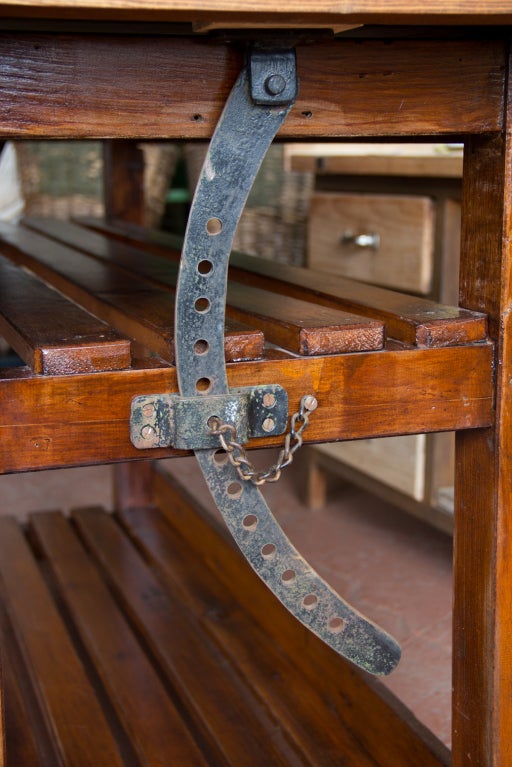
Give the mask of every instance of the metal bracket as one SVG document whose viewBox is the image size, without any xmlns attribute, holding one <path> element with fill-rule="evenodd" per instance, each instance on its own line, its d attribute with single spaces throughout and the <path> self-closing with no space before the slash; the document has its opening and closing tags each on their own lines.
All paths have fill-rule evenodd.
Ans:
<svg viewBox="0 0 512 767">
<path fill-rule="evenodd" d="M 274 50 L 270 51 L 254 49 L 251 53 L 249 60 L 249 73 L 250 95 L 256 105 L 287 105 L 295 101 L 298 94 L 298 83 L 296 69 L 296 56 L 294 50 Z"/>
<path fill-rule="evenodd" d="M 393 638 L 358 612 L 333 591 L 302 557 L 277 523 L 256 485 L 240 478 L 234 463 L 216 460 L 220 442 L 210 448 L 204 425 L 222 407 L 225 420 L 231 417 L 241 423 L 236 428 L 237 439 L 245 421 L 243 399 L 229 390 L 224 354 L 224 323 L 228 261 L 237 224 L 260 165 L 275 135 L 292 107 L 296 92 L 295 54 L 280 50 L 251 50 L 246 66 L 235 83 L 215 130 L 199 179 L 190 213 L 180 265 L 176 296 L 175 337 L 176 367 L 180 397 L 149 397 L 138 401 L 133 419 L 135 432 L 147 443 L 156 440 L 193 448 L 211 493 L 234 539 L 257 574 L 294 616 L 336 651 L 370 673 L 387 674 L 397 665 L 401 650 Z M 265 429 L 268 405 L 263 393 L 263 410 L 253 419 L 257 429 Z M 151 407 L 156 413 L 154 421 L 146 422 L 142 418 L 153 418 Z M 198 436 L 193 433 L 198 422 Z"/>
<path fill-rule="evenodd" d="M 212 432 L 210 419 L 214 418 L 235 427 L 238 441 L 244 445 L 250 438 L 283 434 L 286 429 L 288 416 L 288 394 L 280 385 L 263 386 L 232 389 L 229 394 L 204 397 L 183 397 L 172 394 L 145 395 L 134 398 L 131 406 L 130 435 L 132 443 L 139 449 L 170 447 L 186 450 L 218 449 L 219 439 Z"/>
</svg>

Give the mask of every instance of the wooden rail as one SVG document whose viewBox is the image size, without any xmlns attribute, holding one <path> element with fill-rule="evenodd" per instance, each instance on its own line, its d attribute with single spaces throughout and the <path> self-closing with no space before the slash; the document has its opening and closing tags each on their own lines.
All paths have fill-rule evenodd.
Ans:
<svg viewBox="0 0 512 767">
<path fill-rule="evenodd" d="M 5 33 L 0 35 L 0 89 L 5 96 L 0 136 L 26 136 L 80 138 L 128 138 L 133 136 L 133 114 L 137 115 L 137 138 L 209 138 L 222 108 L 241 67 L 242 54 L 232 46 L 216 41 L 175 37 L 136 37 L 137 55 L 133 55 L 133 36 L 50 35 Z M 395 39 L 389 44 L 382 40 L 327 40 L 298 47 L 298 73 L 301 84 L 299 98 L 279 134 L 281 138 L 328 137 L 460 135 L 462 125 L 465 133 L 483 133 L 501 130 L 501 109 L 505 72 L 505 49 L 485 38 L 471 41 L 461 40 Z"/>
</svg>

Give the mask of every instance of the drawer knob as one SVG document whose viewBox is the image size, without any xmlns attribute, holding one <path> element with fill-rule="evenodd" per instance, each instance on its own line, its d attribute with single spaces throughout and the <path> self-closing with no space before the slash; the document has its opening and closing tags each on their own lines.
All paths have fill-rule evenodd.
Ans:
<svg viewBox="0 0 512 767">
<path fill-rule="evenodd" d="M 340 239 L 340 244 L 345 245 L 355 246 L 359 248 L 369 248 L 374 250 L 378 250 L 380 243 L 380 235 L 376 233 L 367 233 L 355 234 L 350 231 L 345 231 Z"/>
</svg>

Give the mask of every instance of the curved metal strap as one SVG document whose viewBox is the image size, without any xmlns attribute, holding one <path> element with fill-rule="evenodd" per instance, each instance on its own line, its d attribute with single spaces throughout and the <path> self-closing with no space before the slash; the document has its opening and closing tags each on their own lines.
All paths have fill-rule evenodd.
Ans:
<svg viewBox="0 0 512 767">
<path fill-rule="evenodd" d="M 192 206 L 182 255 L 176 300 L 175 349 L 180 394 L 184 397 L 200 397 L 227 394 L 229 390 L 224 359 L 224 319 L 228 262 L 235 229 L 262 159 L 291 106 L 256 105 L 251 98 L 248 72 L 244 69 L 233 89 L 215 131 L 203 167 Z M 284 605 L 305 625 L 335 650 L 362 668 L 374 674 L 387 674 L 397 665 L 401 649 L 393 639 L 340 598 L 305 561 L 293 546 L 275 520 L 258 488 L 249 482 L 241 482 L 235 469 L 217 450 L 206 449 L 194 451 L 214 499 L 239 547 L 256 572 Z"/>
</svg>

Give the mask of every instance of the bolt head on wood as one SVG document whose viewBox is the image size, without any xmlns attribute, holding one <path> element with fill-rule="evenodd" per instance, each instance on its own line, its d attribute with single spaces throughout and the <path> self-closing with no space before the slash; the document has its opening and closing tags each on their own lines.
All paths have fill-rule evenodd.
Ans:
<svg viewBox="0 0 512 767">
<path fill-rule="evenodd" d="M 317 407 L 318 406 L 318 402 L 316 398 L 312 395 L 307 395 L 306 397 L 305 395 L 303 402 L 303 406 L 306 410 L 310 412 L 314 411 Z"/>
</svg>

